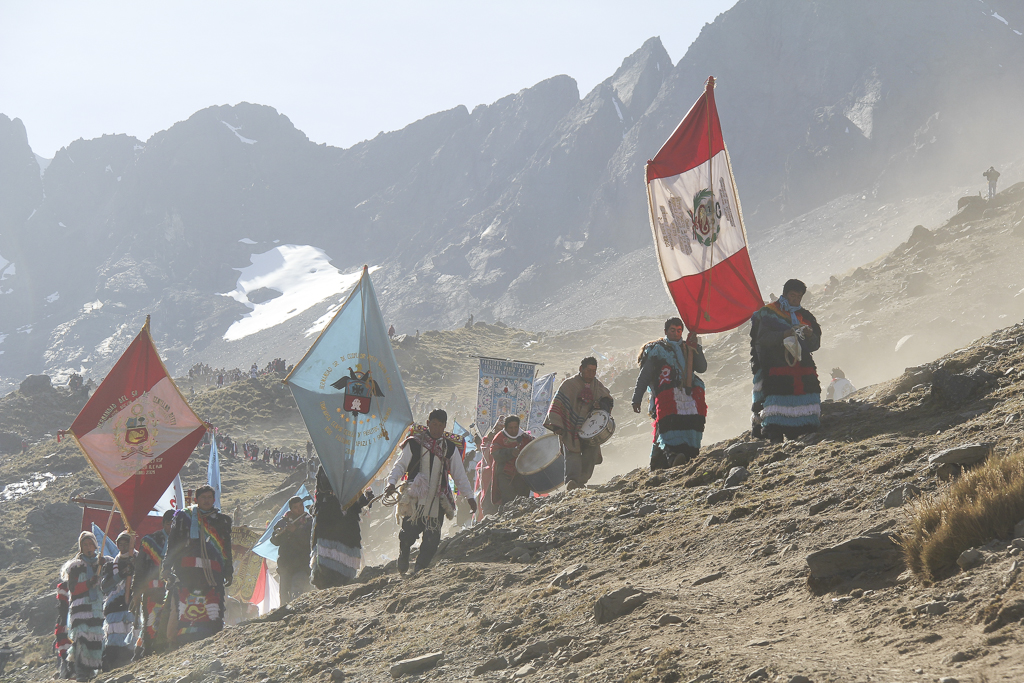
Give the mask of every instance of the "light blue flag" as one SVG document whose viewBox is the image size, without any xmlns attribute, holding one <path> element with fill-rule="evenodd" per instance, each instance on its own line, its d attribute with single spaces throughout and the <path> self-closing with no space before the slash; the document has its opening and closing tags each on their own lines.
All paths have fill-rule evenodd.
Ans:
<svg viewBox="0 0 1024 683">
<path fill-rule="evenodd" d="M 453 420 L 452 434 L 453 433 L 464 438 L 466 444 L 465 448 L 467 460 L 471 459 L 470 453 L 476 451 L 477 447 L 474 440 L 471 432 L 460 425 L 457 421 Z"/>
<path fill-rule="evenodd" d="M 211 446 L 208 467 L 208 485 L 214 489 L 215 493 L 215 507 L 221 509 L 221 479 L 219 463 L 219 455 L 216 443 L 216 435 L 211 436 Z"/>
<path fill-rule="evenodd" d="M 543 426 L 553 396 L 556 373 L 551 373 L 536 379 L 534 383 L 532 401 L 529 421 L 527 429 L 535 439 L 545 435 L 547 431 Z"/>
<path fill-rule="evenodd" d="M 382 468 L 400 443 L 404 432 L 412 422 L 412 412 L 368 272 L 365 266 L 361 278 L 344 304 L 285 380 L 289 387 L 330 482 L 343 507 L 349 507 Z M 352 412 L 357 402 L 360 409 L 370 408 L 366 414 Z M 344 405 L 348 396 L 349 409 Z"/>
<path fill-rule="evenodd" d="M 117 548 L 116 543 L 104 535 L 103 531 L 94 523 L 92 523 L 92 532 L 96 538 L 102 554 L 111 557 L 117 556 L 119 552 Z"/>
<path fill-rule="evenodd" d="M 285 514 L 288 510 L 287 500 L 270 523 L 262 536 L 253 548 L 254 553 L 269 560 L 277 562 L 278 559 L 279 547 L 270 542 L 274 527 L 277 523 Z M 303 498 L 304 506 L 308 513 L 313 503 L 313 500 L 304 484 L 296 491 L 295 495 Z"/>
</svg>

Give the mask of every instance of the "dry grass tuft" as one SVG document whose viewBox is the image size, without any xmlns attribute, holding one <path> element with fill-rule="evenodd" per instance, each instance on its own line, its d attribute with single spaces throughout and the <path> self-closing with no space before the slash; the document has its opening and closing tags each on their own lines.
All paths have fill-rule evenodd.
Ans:
<svg viewBox="0 0 1024 683">
<path fill-rule="evenodd" d="M 938 493 L 918 499 L 913 505 L 909 527 L 900 537 L 899 542 L 903 549 L 908 567 L 923 580 L 935 580 L 954 566 L 958 557 L 964 550 L 984 544 L 995 538 L 1011 538 L 1016 523 L 1024 518 L 1024 451 L 1002 458 L 991 458 L 981 466 L 965 474 Z"/>
</svg>

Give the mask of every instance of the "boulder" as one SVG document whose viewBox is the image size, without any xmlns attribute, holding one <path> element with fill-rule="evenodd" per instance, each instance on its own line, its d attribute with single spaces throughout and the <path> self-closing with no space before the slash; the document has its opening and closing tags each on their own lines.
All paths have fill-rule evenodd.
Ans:
<svg viewBox="0 0 1024 683">
<path fill-rule="evenodd" d="M 1017 522 L 1014 528 L 1014 538 L 1024 538 L 1024 520 L 1020 520 L 1022 521 Z"/>
<path fill-rule="evenodd" d="M 810 570 L 809 583 L 822 587 L 854 577 L 863 572 L 881 572 L 904 566 L 903 551 L 889 534 L 868 534 L 847 540 L 835 546 L 817 551 L 808 555 L 806 561 Z"/>
<path fill-rule="evenodd" d="M 52 390 L 51 378 L 46 375 L 28 375 L 21 383 L 18 390 L 25 395 L 39 395 Z"/>
<path fill-rule="evenodd" d="M 645 602 L 649 596 L 645 593 L 631 586 L 625 586 L 606 594 L 596 601 L 594 607 L 594 612 L 596 623 L 601 624 L 607 623 L 620 616 L 630 613 Z"/>
<path fill-rule="evenodd" d="M 933 373 L 931 388 L 931 397 L 949 406 L 955 407 L 966 404 L 976 397 L 984 394 L 987 389 L 997 386 L 997 376 L 975 367 L 965 373 L 955 374 L 941 368 Z"/>
<path fill-rule="evenodd" d="M 928 457 L 929 464 L 937 466 L 944 464 L 949 464 L 963 466 L 968 466 L 976 464 L 984 460 L 991 455 L 993 448 L 993 443 L 973 443 L 941 451 Z"/>
</svg>

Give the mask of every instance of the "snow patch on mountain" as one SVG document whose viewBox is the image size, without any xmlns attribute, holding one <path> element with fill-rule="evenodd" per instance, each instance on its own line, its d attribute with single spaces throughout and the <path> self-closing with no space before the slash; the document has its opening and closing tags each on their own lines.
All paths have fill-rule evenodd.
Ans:
<svg viewBox="0 0 1024 683">
<path fill-rule="evenodd" d="M 235 291 L 221 293 L 249 307 L 252 311 L 230 325 L 222 338 L 227 341 L 235 341 L 283 323 L 331 296 L 350 290 L 359 279 L 361 272 L 343 274 L 331 264 L 325 252 L 313 246 L 285 244 L 263 253 L 250 255 L 251 265 L 236 269 L 240 273 Z M 280 292 L 280 296 L 255 304 L 249 298 L 250 293 L 262 289 L 268 289 Z"/>
<path fill-rule="evenodd" d="M 240 127 L 233 126 L 222 120 L 221 122 L 234 133 L 237 138 L 244 143 L 249 144 L 254 144 L 258 141 L 245 137 L 239 133 Z"/>
</svg>

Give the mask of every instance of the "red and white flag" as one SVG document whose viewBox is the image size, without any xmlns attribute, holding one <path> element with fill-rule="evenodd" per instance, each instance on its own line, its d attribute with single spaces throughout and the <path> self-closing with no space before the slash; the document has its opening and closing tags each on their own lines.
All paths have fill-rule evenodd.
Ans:
<svg viewBox="0 0 1024 683">
<path fill-rule="evenodd" d="M 726 331 L 743 324 L 763 303 L 750 261 L 739 201 L 714 99 L 714 79 L 709 77 L 705 91 L 655 157 L 647 163 L 646 172 L 651 224 L 661 269 L 670 294 L 688 330 L 696 334 Z"/>
<path fill-rule="evenodd" d="M 205 433 L 207 426 L 190 408 L 161 361 L 150 334 L 148 322 L 108 374 L 76 418 L 70 430 L 84 454 L 100 476 L 129 527 L 135 531 L 178 474 L 185 462 Z"/>
</svg>

